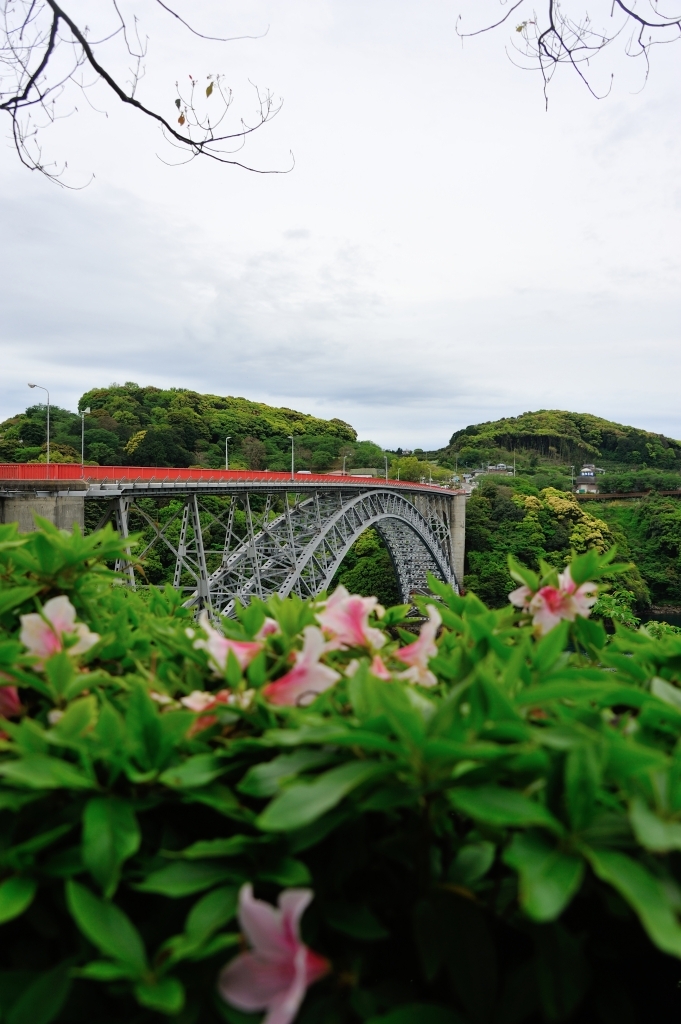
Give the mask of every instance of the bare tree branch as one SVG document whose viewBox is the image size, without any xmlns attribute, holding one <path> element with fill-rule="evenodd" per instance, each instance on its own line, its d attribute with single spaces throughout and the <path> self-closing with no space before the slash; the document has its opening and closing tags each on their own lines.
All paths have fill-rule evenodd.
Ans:
<svg viewBox="0 0 681 1024">
<path fill-rule="evenodd" d="M 603 98 L 611 89 L 599 92 L 592 84 L 590 76 L 594 60 L 604 49 L 623 36 L 625 55 L 643 60 L 645 81 L 649 73 L 650 52 L 653 46 L 676 41 L 681 35 L 681 0 L 670 0 L 677 8 L 670 14 L 660 13 L 660 0 L 643 0 L 631 4 L 624 0 L 610 0 L 609 12 L 601 28 L 596 25 L 588 11 L 573 14 L 571 10 L 584 0 L 544 0 L 539 13 L 534 9 L 529 10 L 529 0 L 521 0 L 511 6 L 503 18 L 470 31 L 463 31 L 461 15 L 457 21 L 457 34 L 463 39 L 496 29 L 524 4 L 528 10 L 528 16 L 516 25 L 511 58 L 518 66 L 539 71 L 542 75 L 545 94 L 559 65 L 568 64 L 595 97 Z M 598 0 L 592 0 L 592 5 L 598 8 Z"/>
<path fill-rule="evenodd" d="M 76 111 L 76 107 L 61 112 L 67 86 L 76 86 L 89 100 L 88 91 L 98 83 L 104 84 L 117 100 L 155 122 L 172 145 L 183 150 L 189 160 L 200 156 L 262 174 L 287 173 L 292 167 L 282 170 L 262 169 L 233 158 L 235 153 L 244 147 L 245 139 L 271 120 L 281 110 L 282 100 L 275 100 L 270 91 L 257 92 L 257 121 L 250 126 L 241 119 L 232 130 L 221 129 L 232 103 L 232 94 L 220 74 L 207 75 L 205 88 L 190 75 L 190 93 L 185 97 L 176 85 L 176 124 L 135 95 L 145 74 L 148 40 L 141 38 L 137 18 L 127 23 L 117 0 L 99 0 L 98 16 L 110 9 L 116 20 L 116 27 L 93 42 L 88 26 L 79 24 L 67 10 L 65 0 L 0 0 L 0 110 L 10 115 L 14 145 L 23 164 L 63 184 L 64 168 L 44 162 L 40 140 L 42 131 L 57 120 Z M 100 47 L 118 37 L 133 65 L 129 69 L 130 80 L 123 85 L 109 58 L 100 57 Z M 200 34 L 163 0 L 151 0 L 199 38 L 222 42 L 230 39 Z M 206 112 L 201 112 L 198 101 L 200 96 Z"/>
</svg>

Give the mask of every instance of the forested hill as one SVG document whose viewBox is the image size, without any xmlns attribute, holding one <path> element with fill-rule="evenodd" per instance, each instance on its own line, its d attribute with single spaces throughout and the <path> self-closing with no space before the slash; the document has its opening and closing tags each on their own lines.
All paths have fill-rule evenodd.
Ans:
<svg viewBox="0 0 681 1024">
<path fill-rule="evenodd" d="M 296 438 L 296 465 L 298 469 L 325 470 L 340 466 L 345 455 L 347 468 L 379 466 L 382 462 L 382 449 L 368 441 L 358 441 L 354 427 L 339 419 L 322 419 L 287 408 L 279 408 L 237 397 L 200 394 L 183 388 L 163 389 L 128 383 L 90 390 L 79 399 L 78 410 L 91 409 L 84 419 L 86 460 L 104 465 L 201 466 L 212 468 L 224 467 L 225 439 L 229 437 L 230 468 L 285 470 L 290 467 L 291 435 Z M 46 408 L 38 404 L 0 424 L 0 461 L 45 461 Z M 53 406 L 51 410 L 51 459 L 56 462 L 80 461 L 81 417 L 75 413 Z"/>
<path fill-rule="evenodd" d="M 590 414 L 556 410 L 540 410 L 512 417 L 471 425 L 454 433 L 448 445 L 436 454 L 440 461 L 457 459 L 459 466 L 475 466 L 483 462 L 504 461 L 515 452 L 570 462 L 597 462 L 605 467 L 633 465 L 666 469 L 681 468 L 681 442 L 659 434 L 613 422 Z"/>
</svg>

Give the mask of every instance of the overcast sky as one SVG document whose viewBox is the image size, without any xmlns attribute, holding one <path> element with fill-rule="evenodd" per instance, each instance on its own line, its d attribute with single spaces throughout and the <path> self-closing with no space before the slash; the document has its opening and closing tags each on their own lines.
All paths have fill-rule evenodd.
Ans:
<svg viewBox="0 0 681 1024">
<path fill-rule="evenodd" d="M 681 216 L 681 44 L 659 49 L 643 91 L 641 69 L 612 50 L 596 69 L 598 88 L 616 71 L 611 96 L 598 102 L 566 70 L 554 81 L 547 113 L 538 76 L 516 69 L 505 55 L 510 29 L 460 43 L 454 31 L 458 13 L 474 28 L 483 5 L 473 0 L 186 0 L 177 6 L 203 31 L 268 35 L 258 40 L 208 44 L 181 31 L 147 0 L 134 5 L 151 37 L 142 94 L 172 115 L 175 80 L 221 71 L 235 91 L 235 113 L 253 116 L 251 80 L 284 96 L 283 112 L 256 136 L 242 155 L 261 168 L 286 168 L 295 154 L 292 174 L 263 176 L 202 161 L 171 169 L 157 157 L 172 158 L 154 126 L 98 91 L 92 97 L 108 116 L 84 108 L 44 136 L 47 154 L 68 159 L 71 184 L 95 180 L 81 192 L 60 189 L 20 166 L 7 136 L 0 148 L 0 419 L 22 410 L 37 393 L 26 389 L 28 379 L 49 387 L 53 403 L 73 409 L 85 389 L 126 381 L 243 396 L 350 421 L 364 438 L 392 446 L 435 448 L 468 423 L 545 407 L 586 411 L 681 438 Z"/>
</svg>

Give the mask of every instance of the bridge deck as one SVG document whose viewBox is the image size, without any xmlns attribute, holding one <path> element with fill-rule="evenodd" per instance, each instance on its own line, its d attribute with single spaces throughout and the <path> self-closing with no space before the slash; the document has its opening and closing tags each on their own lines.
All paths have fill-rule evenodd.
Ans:
<svg viewBox="0 0 681 1024">
<path fill-rule="evenodd" d="M 410 493 L 442 494 L 451 497 L 465 492 L 433 484 L 362 476 L 297 473 L 293 479 L 289 473 L 262 471 L 236 471 L 120 466 L 82 466 L 74 464 L 0 464 L 0 490 L 9 491 L 16 480 L 24 491 L 30 483 L 49 483 L 52 491 L 56 482 L 67 484 L 61 493 L 70 493 L 69 483 L 73 482 L 80 496 L 93 499 L 117 496 L 121 494 L 155 497 L 176 493 L 228 494 L 249 491 L 303 493 L 307 491 L 332 490 L 352 492 L 389 489 Z"/>
</svg>

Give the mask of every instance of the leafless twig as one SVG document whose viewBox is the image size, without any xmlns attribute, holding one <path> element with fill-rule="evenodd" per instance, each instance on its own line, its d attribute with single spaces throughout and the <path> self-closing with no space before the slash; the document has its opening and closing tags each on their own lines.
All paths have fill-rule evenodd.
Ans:
<svg viewBox="0 0 681 1024">
<path fill-rule="evenodd" d="M 115 26 L 93 42 L 88 26 L 78 23 L 66 8 L 66 0 L 0 0 L 0 109 L 10 116 L 14 145 L 23 164 L 64 185 L 65 167 L 44 160 L 41 141 L 43 128 L 77 111 L 76 106 L 68 106 L 67 88 L 73 86 L 86 95 L 95 84 L 102 82 L 117 99 L 157 123 L 166 139 L 190 160 L 200 156 L 263 174 L 287 172 L 257 168 L 234 158 L 234 153 L 243 148 L 246 138 L 270 121 L 281 110 L 282 100 L 275 100 L 270 91 L 257 92 L 256 121 L 248 126 L 242 119 L 231 131 L 224 122 L 234 99 L 221 74 L 207 75 L 204 85 L 190 75 L 190 88 L 186 95 L 176 86 L 176 119 L 162 113 L 138 99 L 139 83 L 144 79 L 149 40 L 141 35 L 137 17 L 126 20 L 118 0 L 96 0 L 95 16 L 110 13 Z M 132 60 L 125 83 L 102 53 L 102 46 L 121 38 L 122 55 Z M 197 31 L 163 0 L 151 0 L 197 37 L 208 40 L 230 41 L 230 37 L 209 36 Z"/>
</svg>

